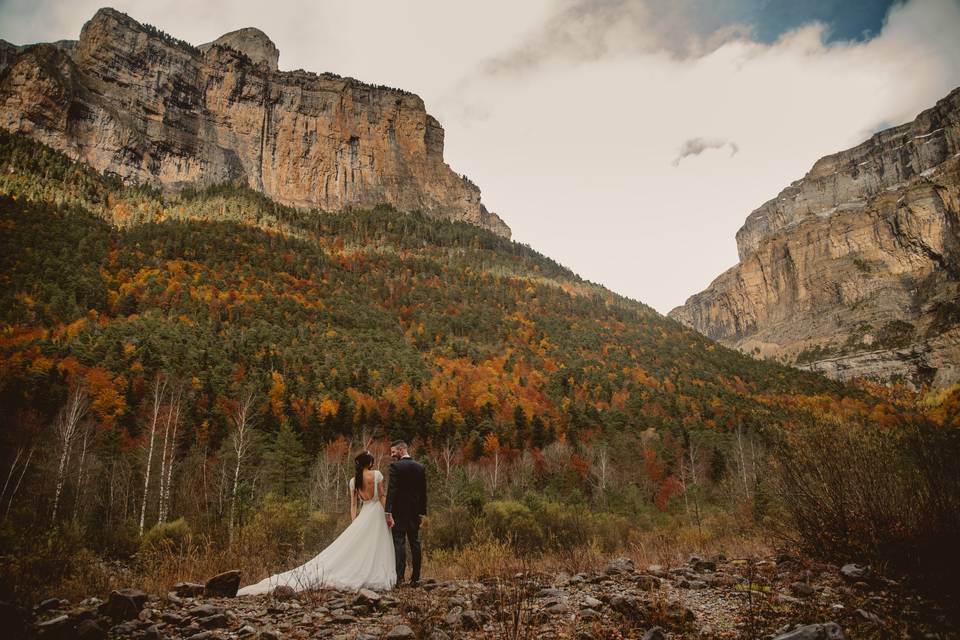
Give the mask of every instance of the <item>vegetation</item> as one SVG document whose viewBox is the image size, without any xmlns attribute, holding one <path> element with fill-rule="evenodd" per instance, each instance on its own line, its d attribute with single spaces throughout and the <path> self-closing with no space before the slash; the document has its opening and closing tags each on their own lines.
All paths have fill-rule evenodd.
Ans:
<svg viewBox="0 0 960 640">
<path fill-rule="evenodd" d="M 398 213 L 387 207 L 337 214 L 291 209 L 232 184 L 167 197 L 149 188 L 123 185 L 36 143 L 0 132 L 0 470 L 6 481 L 1 495 L 0 562 L 6 575 L 0 599 L 27 600 L 103 588 L 109 582 L 104 557 L 160 591 L 172 581 L 237 566 L 251 579 L 313 555 L 345 525 L 345 484 L 354 450 L 367 446 L 385 468 L 386 443 L 397 436 L 411 440 L 430 473 L 431 522 L 425 535 L 434 560 L 474 570 L 493 548 L 534 555 L 582 550 L 580 556 L 662 545 L 709 550 L 721 540 L 750 536 L 780 517 L 803 520 L 775 500 L 799 485 L 772 483 L 770 451 L 800 445 L 785 436 L 839 423 L 859 434 L 960 429 L 960 392 L 953 390 L 922 406 L 907 391 L 847 385 L 728 350 L 648 308 L 586 281 L 530 248 L 472 226 Z"/>
</svg>

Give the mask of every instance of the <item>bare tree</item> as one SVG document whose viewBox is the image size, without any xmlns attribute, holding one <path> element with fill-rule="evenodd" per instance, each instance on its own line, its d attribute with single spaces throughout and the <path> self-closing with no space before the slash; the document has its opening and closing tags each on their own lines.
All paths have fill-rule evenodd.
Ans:
<svg viewBox="0 0 960 640">
<path fill-rule="evenodd" d="M 156 430 L 159 419 L 166 390 L 167 380 L 161 373 L 155 378 L 151 400 L 149 442 L 147 450 L 147 459 L 144 477 L 144 487 L 139 524 L 139 536 L 143 535 L 150 480 Z"/>
<path fill-rule="evenodd" d="M 242 394 L 240 399 L 231 410 L 231 418 L 235 427 L 232 436 L 232 443 L 236 459 L 231 494 L 229 525 L 229 542 L 233 543 L 238 488 L 241 468 L 243 459 L 247 452 L 252 438 L 254 411 L 256 396 L 252 390 L 247 390 Z"/>
<path fill-rule="evenodd" d="M 78 466 L 75 496 L 73 514 L 73 519 L 76 523 L 79 518 L 80 507 L 84 492 L 84 484 L 86 468 L 85 464 L 87 456 L 88 442 L 92 429 L 92 425 L 85 423 L 78 428 L 82 434 L 82 439 L 81 452 Z"/>
<path fill-rule="evenodd" d="M 5 512 L 4 519 L 8 518 L 14 497 L 18 491 L 24 476 L 29 466 L 36 447 L 33 445 L 30 450 L 22 468 L 16 484 L 10 494 Z M 11 467 L 11 475 L 14 469 L 15 468 Z M 19 457 L 19 451 L 18 453 L 18 459 Z"/>
<path fill-rule="evenodd" d="M 176 447 L 176 438 L 180 416 L 182 392 L 183 388 L 179 384 L 174 391 L 171 391 L 169 404 L 166 408 L 164 423 L 164 430 L 161 456 L 159 502 L 158 511 L 158 524 L 166 521 L 169 507 L 170 483 L 172 476 L 173 460 Z"/>
<path fill-rule="evenodd" d="M 590 468 L 590 472 L 593 479 L 593 483 L 595 487 L 601 494 L 605 492 L 608 484 L 609 478 L 611 472 L 609 454 L 606 446 L 598 446 L 593 449 L 592 454 L 592 463 Z"/>
<path fill-rule="evenodd" d="M 88 397 L 84 389 L 80 385 L 76 385 L 71 391 L 66 404 L 57 415 L 56 422 L 56 435 L 60 452 L 56 486 L 51 521 L 55 523 L 66 474 L 67 465 L 73 443 L 77 436 L 79 424 L 86 412 L 89 405 Z"/>
</svg>

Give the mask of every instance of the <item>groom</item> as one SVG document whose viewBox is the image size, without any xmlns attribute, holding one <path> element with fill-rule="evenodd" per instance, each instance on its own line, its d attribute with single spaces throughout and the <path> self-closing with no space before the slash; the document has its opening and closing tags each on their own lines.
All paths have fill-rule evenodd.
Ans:
<svg viewBox="0 0 960 640">
<path fill-rule="evenodd" d="M 397 584 L 402 584 L 406 565 L 406 541 L 409 541 L 412 564 L 411 586 L 418 586 L 420 577 L 422 553 L 419 532 L 422 518 L 426 515 L 426 480 L 424 467 L 409 455 L 408 446 L 403 440 L 396 440 L 391 447 L 391 457 L 395 460 L 390 466 L 388 488 L 385 507 L 387 524 L 391 529 L 395 547 Z"/>
</svg>

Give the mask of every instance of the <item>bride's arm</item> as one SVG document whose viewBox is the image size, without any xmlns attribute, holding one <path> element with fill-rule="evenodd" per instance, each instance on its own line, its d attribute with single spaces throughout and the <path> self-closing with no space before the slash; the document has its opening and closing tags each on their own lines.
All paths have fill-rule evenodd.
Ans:
<svg viewBox="0 0 960 640">
<path fill-rule="evenodd" d="M 355 494 L 353 489 L 353 485 L 352 480 L 348 486 L 348 493 L 350 506 L 351 520 L 354 520 L 357 516 L 357 502 Z"/>
<path fill-rule="evenodd" d="M 379 487 L 378 491 L 379 495 L 379 501 L 384 508 L 386 504 L 386 491 L 385 491 L 383 475 L 380 473 L 379 482 Z"/>
</svg>

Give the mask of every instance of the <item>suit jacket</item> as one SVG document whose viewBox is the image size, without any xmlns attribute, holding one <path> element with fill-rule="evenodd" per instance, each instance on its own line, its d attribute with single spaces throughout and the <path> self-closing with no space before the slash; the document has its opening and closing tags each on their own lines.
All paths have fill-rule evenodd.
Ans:
<svg viewBox="0 0 960 640">
<path fill-rule="evenodd" d="M 407 457 L 390 464 L 388 488 L 385 507 L 385 511 L 392 514 L 395 520 L 411 521 L 427 513 L 426 478 L 424 466 L 411 458 Z"/>
</svg>

